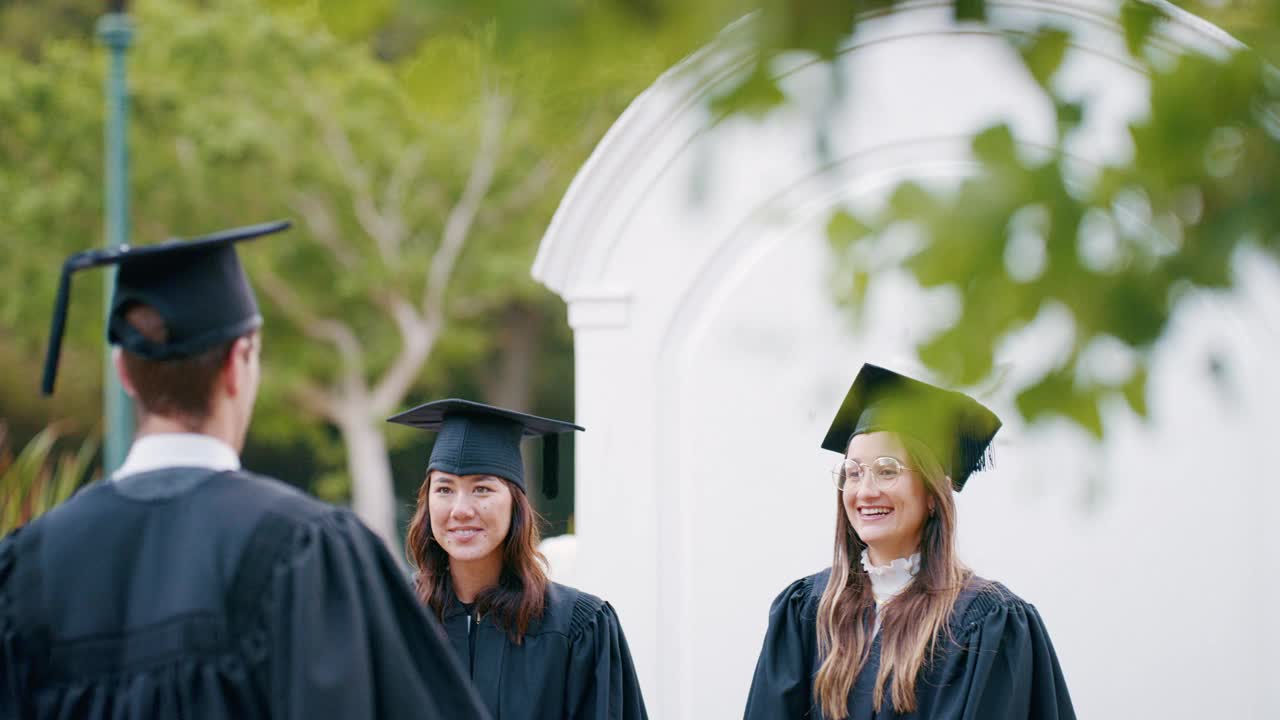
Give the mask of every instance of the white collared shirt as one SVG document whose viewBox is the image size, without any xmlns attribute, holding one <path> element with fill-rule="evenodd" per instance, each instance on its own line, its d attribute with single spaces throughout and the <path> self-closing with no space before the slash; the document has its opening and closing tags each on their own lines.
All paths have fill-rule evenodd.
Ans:
<svg viewBox="0 0 1280 720">
<path fill-rule="evenodd" d="M 112 481 L 132 475 L 172 467 L 195 467 L 220 471 L 241 469 L 239 455 L 225 442 L 207 435 L 192 433 L 165 433 L 143 436 L 134 442 L 123 464 L 112 476 Z"/>
<path fill-rule="evenodd" d="M 861 556 L 861 563 L 870 579 L 877 610 L 873 631 L 873 635 L 879 631 L 881 624 L 880 607 L 904 590 L 919 571 L 921 562 L 921 555 L 918 551 L 907 558 L 896 559 L 883 566 L 874 565 L 870 559 L 868 550 L 864 549 Z"/>
</svg>

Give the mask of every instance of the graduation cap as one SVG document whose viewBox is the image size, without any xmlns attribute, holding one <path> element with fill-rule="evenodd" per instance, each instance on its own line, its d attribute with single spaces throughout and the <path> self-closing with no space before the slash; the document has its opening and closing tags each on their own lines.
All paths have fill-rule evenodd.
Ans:
<svg viewBox="0 0 1280 720">
<path fill-rule="evenodd" d="M 526 492 L 520 444 L 525 438 L 542 437 L 544 442 L 542 484 L 543 495 L 552 500 L 558 495 L 561 433 L 586 429 L 573 423 L 523 413 L 462 399 L 445 399 L 427 403 L 391 417 L 387 421 L 438 433 L 426 470 L 439 470 L 456 475 L 494 475 L 513 482 Z"/>
<path fill-rule="evenodd" d="M 192 356 L 258 328 L 262 321 L 254 295 L 233 248 L 236 242 L 281 231 L 291 226 L 289 221 L 278 221 L 228 230 L 189 240 L 174 239 L 148 246 L 95 249 L 77 253 L 64 261 L 56 301 L 41 391 L 47 396 L 53 391 L 68 308 L 71 278 L 75 271 L 109 265 L 119 265 L 108 320 L 107 341 L 137 355 L 153 360 L 170 360 Z M 153 307 L 165 321 L 166 337 L 159 342 L 146 338 L 125 319 L 129 309 L 139 303 Z"/>
<path fill-rule="evenodd" d="M 822 448 L 844 454 L 853 436 L 876 431 L 889 431 L 913 437 L 929 448 L 951 478 L 956 492 L 961 490 L 971 474 L 990 465 L 990 444 L 1002 424 L 998 417 L 983 405 L 963 393 L 946 390 L 871 364 L 864 364 L 855 379 L 822 442 Z"/>
</svg>

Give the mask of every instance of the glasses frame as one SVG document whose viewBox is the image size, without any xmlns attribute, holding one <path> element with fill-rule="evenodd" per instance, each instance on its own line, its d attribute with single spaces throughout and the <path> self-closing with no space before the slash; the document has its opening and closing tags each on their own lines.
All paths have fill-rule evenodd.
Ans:
<svg viewBox="0 0 1280 720">
<path fill-rule="evenodd" d="M 907 463 L 893 456 L 885 455 L 873 459 L 871 464 L 857 462 L 847 458 L 843 458 L 834 465 L 831 470 L 832 481 L 838 490 L 843 492 L 847 486 L 841 482 L 845 469 L 850 466 L 858 466 L 862 471 L 863 478 L 870 477 L 875 484 L 876 488 L 882 492 L 893 488 L 911 468 Z M 891 460 L 899 466 L 899 474 L 886 482 L 882 476 L 873 466 L 883 460 Z M 853 485 L 855 489 L 867 480 L 864 479 Z"/>
</svg>

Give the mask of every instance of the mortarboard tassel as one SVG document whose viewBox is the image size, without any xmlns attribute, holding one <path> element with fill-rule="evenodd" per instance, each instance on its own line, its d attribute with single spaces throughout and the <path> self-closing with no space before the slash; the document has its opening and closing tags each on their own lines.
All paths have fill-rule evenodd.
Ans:
<svg viewBox="0 0 1280 720">
<path fill-rule="evenodd" d="M 42 384 L 42 393 L 47 396 L 52 394 L 60 356 L 60 349 L 65 327 L 68 310 L 71 276 L 75 269 L 70 259 L 63 266 L 56 297 L 52 327 L 47 349 Z"/>
<path fill-rule="evenodd" d="M 990 443 L 979 437 L 975 437 L 966 433 L 961 433 L 957 441 L 956 454 L 956 461 L 953 467 L 953 483 L 956 477 L 963 477 L 964 480 L 956 483 L 955 491 L 960 491 L 971 474 L 994 467 L 994 459 Z"/>
</svg>

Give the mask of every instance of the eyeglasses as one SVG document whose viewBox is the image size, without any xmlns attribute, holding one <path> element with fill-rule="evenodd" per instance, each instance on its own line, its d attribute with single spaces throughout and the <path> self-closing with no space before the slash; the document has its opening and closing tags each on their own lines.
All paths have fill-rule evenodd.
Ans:
<svg viewBox="0 0 1280 720">
<path fill-rule="evenodd" d="M 893 456 L 882 456 L 867 464 L 859 463 L 849 459 L 840 460 L 832 469 L 831 473 L 837 489 L 844 491 L 847 487 L 857 490 L 869 478 L 881 491 L 891 489 L 907 471 L 907 466 Z"/>
</svg>

